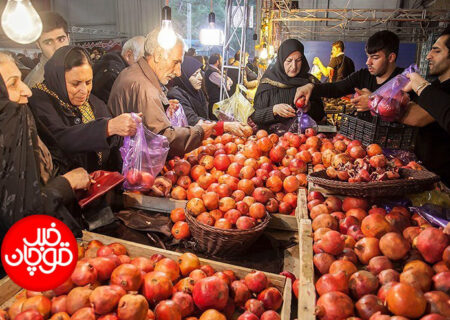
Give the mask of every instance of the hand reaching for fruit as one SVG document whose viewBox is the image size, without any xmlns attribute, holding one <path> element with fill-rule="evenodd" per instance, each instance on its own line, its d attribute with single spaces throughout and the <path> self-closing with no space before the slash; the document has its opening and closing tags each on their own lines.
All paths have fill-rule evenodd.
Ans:
<svg viewBox="0 0 450 320">
<path fill-rule="evenodd" d="M 356 93 L 353 99 L 351 99 L 351 102 L 356 105 L 358 113 L 359 112 L 369 111 L 369 106 L 370 96 L 372 92 L 369 90 L 365 88 L 361 89 L 355 88 Z"/>
<path fill-rule="evenodd" d="M 290 118 L 295 116 L 296 114 L 295 110 L 289 105 L 287 104 L 277 104 L 273 106 L 273 113 L 274 115 L 278 115 L 284 118 Z"/>
</svg>

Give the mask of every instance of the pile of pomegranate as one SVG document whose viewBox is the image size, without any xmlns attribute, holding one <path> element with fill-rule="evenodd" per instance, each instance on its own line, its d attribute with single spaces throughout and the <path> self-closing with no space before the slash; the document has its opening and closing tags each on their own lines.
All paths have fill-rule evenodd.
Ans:
<svg viewBox="0 0 450 320">
<path fill-rule="evenodd" d="M 191 253 L 183 253 L 176 262 L 157 253 L 149 257 L 139 257 L 131 258 L 122 244 L 116 242 L 106 245 L 94 239 L 88 243 L 86 248 L 79 246 L 79 260 L 71 278 L 53 290 L 42 292 L 22 291 L 8 310 L 0 310 L 0 319 L 23 320 L 64 320 L 68 319 L 79 320 L 215 320 L 237 319 L 242 320 L 281 320 L 280 316 L 277 312 L 282 306 L 283 301 L 281 292 L 271 284 L 266 275 L 259 271 L 252 271 L 239 280 L 232 270 L 217 271 L 207 264 L 201 265 L 197 256 Z"/>
<path fill-rule="evenodd" d="M 370 207 L 368 201 L 363 199 L 347 197 L 342 200 L 334 196 L 325 197 L 319 192 L 313 191 L 308 194 L 308 207 L 312 225 L 314 242 L 313 247 L 314 254 L 313 261 L 317 275 L 315 285 L 318 296 L 316 313 L 319 319 L 359 319 L 368 320 L 409 319 L 440 320 L 449 319 L 450 315 L 450 251 L 449 238 L 442 230 L 433 227 L 417 214 L 411 214 L 406 207 L 394 207 L 388 212 L 382 208 L 374 206 Z"/>
</svg>

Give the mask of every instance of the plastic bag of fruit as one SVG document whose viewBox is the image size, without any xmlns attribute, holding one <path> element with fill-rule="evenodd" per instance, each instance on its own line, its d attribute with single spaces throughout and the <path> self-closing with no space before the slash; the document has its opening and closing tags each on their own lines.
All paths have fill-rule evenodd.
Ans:
<svg viewBox="0 0 450 320">
<path fill-rule="evenodd" d="M 177 127 L 187 127 L 188 123 L 187 118 L 181 105 L 182 104 L 178 104 L 178 107 L 176 111 L 171 114 L 170 115 L 169 108 L 167 109 L 166 114 L 169 119 L 172 126 Z"/>
<path fill-rule="evenodd" d="M 399 120 L 405 112 L 410 97 L 404 92 L 402 90 L 406 84 L 410 81 L 405 75 L 415 72 L 419 72 L 417 66 L 414 64 L 405 69 L 402 73 L 396 76 L 372 93 L 370 97 L 369 108 L 373 116 L 374 115 L 378 115 L 382 120 L 392 122 Z"/>
<path fill-rule="evenodd" d="M 163 136 L 155 134 L 145 127 L 142 122 L 137 121 L 137 115 L 133 113 L 132 116 L 138 124 L 135 136 L 129 137 L 125 137 L 123 145 L 120 149 L 123 162 L 122 173 L 125 178 L 124 188 L 128 190 L 135 190 L 145 192 L 150 190 L 153 185 L 155 178 L 162 169 L 166 160 L 169 149 L 169 144 L 167 138 Z"/>
<path fill-rule="evenodd" d="M 254 108 L 241 92 L 241 90 L 245 92 L 247 90 L 239 84 L 236 88 L 236 92 L 229 98 L 218 102 L 214 104 L 212 113 L 221 121 L 238 121 L 242 123 L 247 124 L 247 120 L 254 111 Z"/>
</svg>

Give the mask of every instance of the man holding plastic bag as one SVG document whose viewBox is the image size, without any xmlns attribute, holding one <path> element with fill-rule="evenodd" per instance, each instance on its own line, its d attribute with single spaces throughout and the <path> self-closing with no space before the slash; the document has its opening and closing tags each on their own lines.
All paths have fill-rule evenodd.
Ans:
<svg viewBox="0 0 450 320">
<path fill-rule="evenodd" d="M 177 36 L 177 41 L 171 49 L 167 50 L 160 47 L 157 40 L 159 29 L 154 29 L 146 38 L 144 46 L 144 57 L 138 60 L 138 62 L 122 71 L 112 87 L 108 105 L 113 115 L 117 115 L 127 112 L 142 112 L 144 124 L 152 132 L 166 137 L 170 148 L 168 157 L 181 156 L 200 146 L 203 139 L 209 137 L 213 130 L 214 124 L 203 122 L 195 126 L 179 127 L 173 127 L 166 114 L 166 109 L 169 108 L 175 111 L 178 105 L 177 103 L 170 103 L 163 90 L 168 81 L 181 75 L 181 65 L 183 57 L 183 42 L 181 37 Z"/>
</svg>

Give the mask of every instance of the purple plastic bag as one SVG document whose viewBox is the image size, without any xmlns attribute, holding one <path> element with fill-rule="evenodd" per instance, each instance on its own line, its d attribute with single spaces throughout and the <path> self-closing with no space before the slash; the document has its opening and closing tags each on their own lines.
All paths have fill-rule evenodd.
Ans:
<svg viewBox="0 0 450 320">
<path fill-rule="evenodd" d="M 428 203 L 422 206 L 416 207 L 409 207 L 410 211 L 417 213 L 431 224 L 435 226 L 445 228 L 449 221 L 450 209 L 441 207 L 437 205 Z"/>
<path fill-rule="evenodd" d="M 402 163 L 407 164 L 412 161 L 416 161 L 417 162 L 418 160 L 415 154 L 411 152 L 403 150 L 393 149 L 387 148 L 383 148 L 383 154 L 389 159 L 397 158 L 398 159 L 402 161 Z"/>
<path fill-rule="evenodd" d="M 181 105 L 182 104 L 178 104 L 178 107 L 176 111 L 171 115 L 168 113 L 169 109 L 167 109 L 166 114 L 169 119 L 172 126 L 177 127 L 185 127 L 189 126 L 188 123 L 187 118 Z"/>
<path fill-rule="evenodd" d="M 314 128 L 317 132 L 317 124 L 314 119 L 313 119 L 306 113 L 300 111 L 297 113 L 298 121 L 298 134 L 302 134 L 306 132 L 304 131 L 309 128 Z"/>
<path fill-rule="evenodd" d="M 142 122 L 137 121 L 138 116 L 132 112 L 133 119 L 138 122 L 136 134 L 133 137 L 125 136 L 123 145 L 120 149 L 123 162 L 122 174 L 126 179 L 123 185 L 125 189 L 130 190 L 144 191 L 149 191 L 153 185 L 154 179 L 161 171 L 165 163 L 169 148 L 169 144 L 167 138 L 163 136 L 155 134 L 145 127 Z"/>
<path fill-rule="evenodd" d="M 409 101 L 409 96 L 401 90 L 411 81 L 405 75 L 415 72 L 419 72 L 417 66 L 414 64 L 405 69 L 402 73 L 396 76 L 375 91 L 370 97 L 369 108 L 373 116 L 374 115 L 378 115 L 382 120 L 392 122 L 399 120 L 405 112 L 406 106 Z"/>
</svg>

